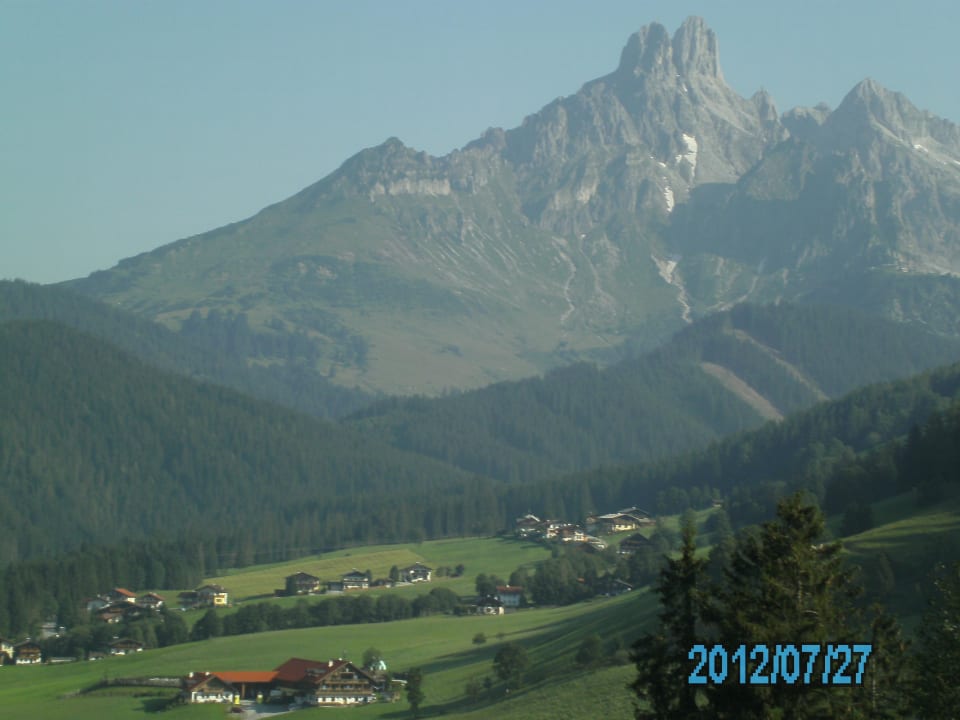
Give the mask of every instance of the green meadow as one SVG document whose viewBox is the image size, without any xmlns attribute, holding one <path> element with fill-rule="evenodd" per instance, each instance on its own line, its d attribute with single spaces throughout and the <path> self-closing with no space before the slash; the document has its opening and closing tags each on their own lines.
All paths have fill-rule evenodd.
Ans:
<svg viewBox="0 0 960 720">
<path fill-rule="evenodd" d="M 290 657 L 359 659 L 368 646 L 381 650 L 391 670 L 402 671 L 419 665 L 425 672 L 423 717 L 452 717 L 480 720 L 494 714 L 501 720 L 554 720 L 559 717 L 621 719 L 633 718 L 633 696 L 627 687 L 635 672 L 629 664 L 610 664 L 587 670 L 576 667 L 574 657 L 582 638 L 597 633 L 609 654 L 615 647 L 621 663 L 625 660 L 624 648 L 656 622 L 657 600 L 646 587 L 617 598 L 602 598 L 566 607 L 527 609 L 503 616 L 434 616 L 380 624 L 344 625 L 224 637 L 154 650 L 133 656 L 56 666 L 0 667 L 0 706 L 3 718 L 102 719 L 148 718 L 171 692 L 146 688 L 79 692 L 106 677 L 179 676 L 191 671 L 270 670 Z M 330 580 L 353 568 L 372 571 L 375 577 L 387 576 L 390 566 L 423 562 L 431 567 L 465 565 L 465 575 L 392 590 L 401 593 L 423 593 L 434 587 L 447 587 L 463 595 L 472 593 L 475 575 L 484 571 L 506 577 L 515 567 L 532 565 L 550 555 L 546 546 L 503 538 L 474 538 L 349 549 L 289 562 L 231 571 L 208 581 L 225 584 L 236 597 L 252 601 L 281 586 L 284 577 L 300 569 Z M 902 496 L 874 505 L 875 528 L 843 540 L 845 552 L 856 562 L 868 564 L 880 551 L 888 554 L 897 569 L 930 565 L 937 549 L 960 540 L 960 504 L 956 501 L 919 509 L 911 496 Z M 492 659 L 503 642 L 523 643 L 532 659 L 524 687 L 508 693 L 492 672 Z M 296 716 L 361 719 L 409 717 L 407 702 L 357 708 L 300 710 Z M 187 706 L 162 713 L 170 720 L 225 717 L 223 706 Z M 899 595 L 917 594 L 913 581 L 890 599 L 910 627 L 916 620 L 908 606 L 899 607 Z M 488 677 L 494 679 L 492 687 L 468 698 L 467 683 L 482 683 Z M 473 644 L 474 635 L 483 632 L 488 642 Z M 830 518 L 829 526 L 836 532 L 841 518 Z M 193 611 L 184 615 L 192 622 L 203 614 Z M 696 515 L 701 527 L 709 510 Z M 300 598 L 282 598 L 275 602 L 294 603 Z M 668 518 L 667 527 L 674 528 L 677 518 Z"/>
<path fill-rule="evenodd" d="M 503 616 L 437 616 L 382 624 L 350 625 L 275 632 L 221 638 L 148 651 L 141 654 L 66 665 L 0 668 L 0 702 L 5 718 L 118 718 L 144 718 L 155 705 L 156 695 L 136 697 L 129 693 L 73 695 L 103 678 L 181 675 L 194 671 L 272 669 L 291 657 L 325 658 L 344 657 L 359 659 L 366 647 L 380 648 L 390 668 L 399 671 L 420 665 L 425 673 L 425 715 L 482 717 L 495 702 L 499 718 L 532 718 L 531 709 L 590 707 L 592 702 L 602 702 L 607 718 L 631 718 L 631 696 L 625 685 L 631 675 L 627 666 L 605 668 L 596 674 L 597 684 L 583 680 L 594 676 L 576 668 L 573 659 L 582 637 L 595 632 L 608 644 L 628 645 L 656 615 L 655 599 L 641 590 L 616 598 L 602 599 L 567 607 L 524 610 Z M 501 682 L 471 701 L 464 689 L 469 681 L 492 677 L 492 660 L 500 644 L 513 641 L 525 645 L 532 661 L 524 687 L 507 695 Z M 297 711 L 326 717 L 391 718 L 406 714 L 406 702 L 358 708 Z M 222 707 L 192 707 L 164 712 L 166 718 L 223 717 Z M 474 645 L 473 637 L 482 631 L 489 641 Z"/>
<path fill-rule="evenodd" d="M 452 569 L 461 563 L 466 568 L 462 577 L 435 578 L 431 585 L 417 585 L 398 589 L 421 593 L 437 586 L 447 587 L 460 594 L 474 593 L 474 579 L 479 573 L 494 574 L 506 579 L 512 571 L 521 566 L 531 567 L 537 562 L 550 556 L 549 548 L 541 544 L 517 541 L 511 538 L 459 538 L 398 545 L 388 545 L 346 549 L 286 562 L 237 569 L 204 581 L 221 584 L 230 591 L 232 602 L 272 595 L 276 589 L 284 587 L 285 576 L 301 571 L 320 577 L 323 581 L 336 580 L 353 569 L 372 572 L 374 578 L 386 578 L 392 565 L 402 568 L 420 561 L 435 570 L 443 565 Z"/>
</svg>

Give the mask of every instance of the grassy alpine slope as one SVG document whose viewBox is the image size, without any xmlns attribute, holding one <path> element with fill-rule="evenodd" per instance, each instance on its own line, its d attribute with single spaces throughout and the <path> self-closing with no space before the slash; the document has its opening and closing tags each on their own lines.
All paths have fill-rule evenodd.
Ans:
<svg viewBox="0 0 960 720">
<path fill-rule="evenodd" d="M 271 669 L 291 657 L 323 658 L 345 656 L 358 659 L 368 646 L 380 648 L 390 668 L 399 671 L 418 665 L 425 671 L 426 714 L 456 715 L 489 712 L 489 704 L 497 703 L 499 717 L 528 717 L 525 710 L 547 695 L 569 700 L 571 707 L 584 704 L 579 688 L 554 681 L 574 671 L 573 657 L 583 636 L 598 632 L 606 642 L 621 637 L 629 644 L 655 613 L 654 598 L 647 592 L 637 592 L 611 599 L 601 599 L 572 606 L 524 611 L 500 617 L 468 617 L 438 616 L 383 624 L 343 626 L 284 631 L 214 639 L 145 652 L 138 655 L 58 666 L 4 667 L 0 673 L 0 704 L 9 718 L 42 718 L 46 720 L 98 718 L 144 718 L 144 709 L 129 697 L 63 697 L 106 677 L 183 675 L 191 670 L 244 670 Z M 492 676 L 492 659 L 503 642 L 519 642 L 529 650 L 531 661 L 525 688 L 512 693 L 507 703 L 503 684 L 497 680 L 492 690 L 470 704 L 463 693 L 467 681 Z M 315 710 L 310 716 L 361 718 L 397 717 L 406 702 L 360 708 Z M 617 686 L 623 701 L 615 704 L 625 712 L 608 716 L 629 718 L 630 695 L 621 682 L 630 675 L 622 668 L 602 673 L 608 691 Z M 223 711 L 176 710 L 163 717 L 220 717 Z M 487 634 L 488 642 L 478 646 L 471 641 L 478 631 Z"/>
</svg>

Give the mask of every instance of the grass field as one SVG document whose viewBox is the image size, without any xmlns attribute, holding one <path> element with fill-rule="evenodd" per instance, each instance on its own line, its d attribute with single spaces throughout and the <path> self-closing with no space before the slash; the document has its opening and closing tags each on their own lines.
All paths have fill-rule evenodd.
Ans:
<svg viewBox="0 0 960 720">
<path fill-rule="evenodd" d="M 499 617 L 434 616 L 383 624 L 347 625 L 227 637 L 144 652 L 138 655 L 70 665 L 0 668 L 0 718 L 84 719 L 146 718 L 161 700 L 154 691 L 75 694 L 105 677 L 182 675 L 192 670 L 269 670 L 291 657 L 359 659 L 368 646 L 380 648 L 391 670 L 402 671 L 417 665 L 425 670 L 425 717 L 443 716 L 481 720 L 495 715 L 500 720 L 554 720 L 558 718 L 626 719 L 633 717 L 633 697 L 627 687 L 635 672 L 630 665 L 611 665 L 587 672 L 576 670 L 573 659 L 582 637 L 597 632 L 606 647 L 625 647 L 656 621 L 656 599 L 647 588 L 617 598 L 600 599 L 562 608 L 531 609 Z M 209 579 L 252 601 L 280 586 L 284 576 L 300 570 L 331 579 L 355 567 L 384 577 L 392 566 L 424 562 L 432 567 L 466 565 L 464 576 L 393 590 L 417 594 L 442 585 L 462 594 L 472 594 L 475 575 L 483 571 L 506 577 L 516 567 L 535 563 L 549 555 L 547 547 L 508 539 L 472 538 L 345 550 L 290 562 L 249 568 Z M 901 567 L 928 565 L 930 553 L 960 540 L 960 502 L 956 501 L 918 510 L 911 496 L 902 496 L 874 505 L 875 528 L 843 540 L 845 553 L 860 563 L 884 551 Z M 532 661 L 525 686 L 508 694 L 501 683 L 469 700 L 465 688 L 468 682 L 493 676 L 491 662 L 500 644 L 516 640 L 528 649 Z M 349 718 L 353 720 L 408 718 L 407 703 L 403 702 L 358 708 L 301 710 L 295 717 Z M 170 720 L 225 717 L 221 706 L 190 706 L 163 713 Z M 489 641 L 478 646 L 471 641 L 481 631 Z M 696 518 L 701 526 L 710 511 L 704 511 Z M 276 599 L 279 603 L 295 603 L 299 598 Z M 830 525 L 838 528 L 839 518 L 831 518 Z M 670 518 L 667 527 L 675 527 L 677 518 Z M 908 629 L 916 618 L 905 617 Z M 202 613 L 186 613 L 193 620 Z"/>
<path fill-rule="evenodd" d="M 285 577 L 299 571 L 307 572 L 324 580 L 338 580 L 343 574 L 352 570 L 372 571 L 374 578 L 385 578 L 394 564 L 399 568 L 421 562 L 434 569 L 443 566 L 453 568 L 460 563 L 466 568 L 461 578 L 436 578 L 431 584 L 406 588 L 416 593 L 428 592 L 431 587 L 445 586 L 460 594 L 474 593 L 474 580 L 478 573 L 494 574 L 506 579 L 512 571 L 521 566 L 531 567 L 535 563 L 550 556 L 549 548 L 541 544 L 504 538 L 460 538 L 397 545 L 374 546 L 341 550 L 281 563 L 238 569 L 219 576 L 208 578 L 206 582 L 222 584 L 230 591 L 232 600 L 236 602 L 272 595 L 275 589 L 283 587 Z"/>
<path fill-rule="evenodd" d="M 601 599 L 568 607 L 529 610 L 498 617 L 467 617 L 439 616 L 382 624 L 338 626 L 222 638 L 149 651 L 137 655 L 69 665 L 0 668 L 0 703 L 4 718 L 77 718 L 145 718 L 152 698 L 99 695 L 64 697 L 107 676 L 181 675 L 193 670 L 242 670 L 271 669 L 290 657 L 326 658 L 340 656 L 359 658 L 368 646 L 380 648 L 391 669 L 400 670 L 419 665 L 425 672 L 426 715 L 482 717 L 494 701 L 499 718 L 528 718 L 532 707 L 582 707 L 592 696 L 600 700 L 616 691 L 605 717 L 629 719 L 630 695 L 625 686 L 629 668 L 609 668 L 598 674 L 599 686 L 576 681 L 573 658 L 581 638 L 596 631 L 607 643 L 618 638 L 629 644 L 655 616 L 654 598 L 640 591 L 611 599 Z M 492 659 L 502 642 L 517 641 L 527 647 L 532 660 L 526 688 L 513 693 L 505 703 L 504 687 L 497 683 L 490 693 L 469 704 L 464 689 L 469 680 L 490 676 Z M 301 711 L 325 717 L 364 718 L 394 718 L 406 713 L 405 702 L 360 708 Z M 193 707 L 165 712 L 162 717 L 176 719 L 223 717 L 223 708 Z M 473 636 L 483 631 L 490 640 L 480 646 L 472 642 Z"/>
</svg>

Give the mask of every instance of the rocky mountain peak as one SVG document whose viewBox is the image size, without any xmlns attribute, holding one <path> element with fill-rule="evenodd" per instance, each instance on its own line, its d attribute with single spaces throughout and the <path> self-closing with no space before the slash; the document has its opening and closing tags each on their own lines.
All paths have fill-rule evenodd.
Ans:
<svg viewBox="0 0 960 720">
<path fill-rule="evenodd" d="M 672 71 L 672 50 L 670 37 L 666 28 L 658 23 L 652 23 L 630 36 L 622 52 L 618 69 L 618 74 L 636 76 L 661 72 L 666 73 Z"/>
<path fill-rule="evenodd" d="M 701 75 L 721 79 L 717 38 L 714 32 L 708 27 L 703 19 L 698 17 L 689 17 L 682 24 L 673 37 L 672 46 L 674 66 L 681 75 Z"/>
<path fill-rule="evenodd" d="M 647 25 L 631 36 L 622 52 L 618 71 L 620 75 L 635 76 L 656 74 L 688 76 L 705 76 L 711 78 L 722 78 L 719 63 L 718 45 L 715 33 L 709 29 L 701 17 L 689 17 L 680 27 L 671 39 L 666 28 L 657 22 Z"/>
<path fill-rule="evenodd" d="M 889 90 L 873 80 L 868 78 L 857 84 L 848 94 L 827 121 L 826 125 L 842 132 L 872 130 L 874 136 L 878 134 L 907 143 L 928 138 L 940 143 L 955 144 L 960 137 L 957 133 L 957 127 L 948 121 L 920 110 L 901 93 Z"/>
</svg>

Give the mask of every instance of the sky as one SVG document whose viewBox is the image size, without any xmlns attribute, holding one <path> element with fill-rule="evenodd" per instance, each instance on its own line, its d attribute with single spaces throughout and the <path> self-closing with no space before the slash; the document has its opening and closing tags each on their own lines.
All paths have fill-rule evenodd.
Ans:
<svg viewBox="0 0 960 720">
<path fill-rule="evenodd" d="M 824 102 L 834 108 L 857 82 L 867 77 L 904 94 L 919 108 L 960 123 L 960 4 L 954 1 L 812 0 L 800 4 L 759 1 L 483 0 L 340 1 L 152 0 L 0 0 L 0 277 L 50 283 L 83 276 L 141 252 L 245 218 L 323 178 L 358 151 L 392 137 L 437 156 L 463 146 L 490 127 L 511 128 L 555 98 L 575 93 L 585 82 L 613 71 L 629 35 L 651 22 L 662 22 L 672 34 L 687 15 L 700 15 L 717 34 L 724 77 L 733 89 L 747 97 L 763 87 L 781 110 Z"/>
</svg>

